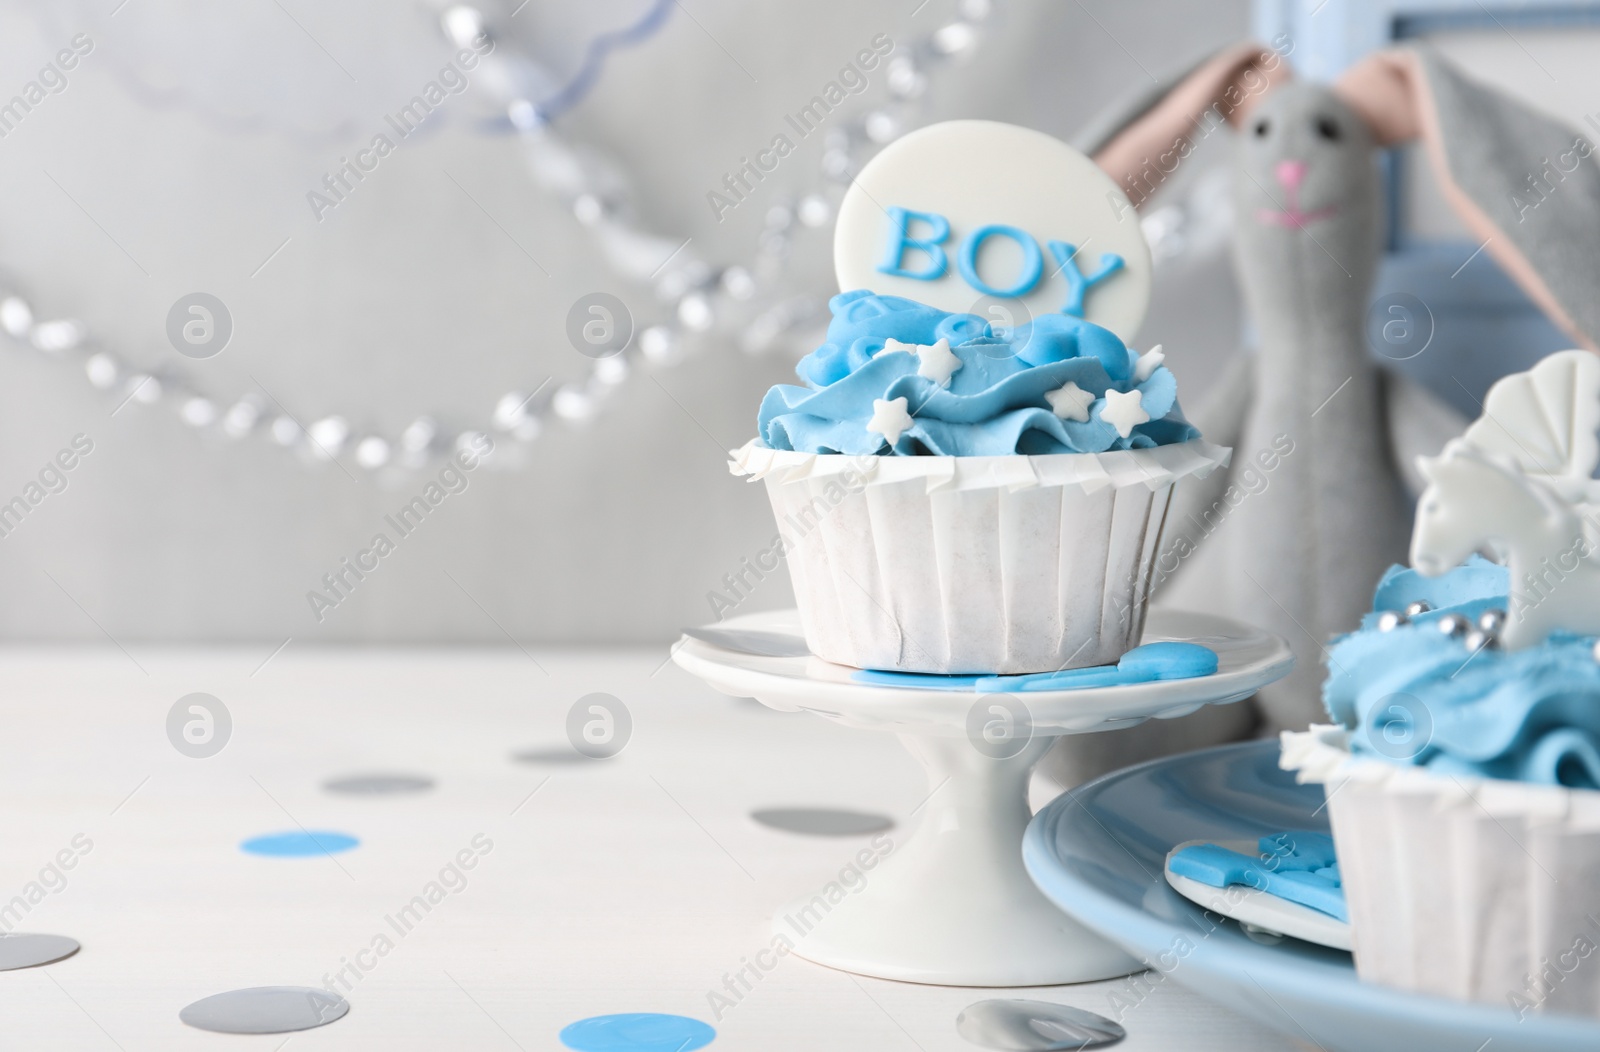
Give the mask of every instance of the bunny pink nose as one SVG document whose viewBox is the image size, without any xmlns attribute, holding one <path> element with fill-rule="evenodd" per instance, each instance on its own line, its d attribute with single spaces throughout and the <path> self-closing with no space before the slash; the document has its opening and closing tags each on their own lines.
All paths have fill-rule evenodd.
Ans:
<svg viewBox="0 0 1600 1052">
<path fill-rule="evenodd" d="M 1286 190 L 1293 191 L 1298 189 L 1308 171 L 1308 163 L 1301 160 L 1284 160 L 1277 163 L 1275 170 L 1275 174 L 1279 182 Z"/>
</svg>

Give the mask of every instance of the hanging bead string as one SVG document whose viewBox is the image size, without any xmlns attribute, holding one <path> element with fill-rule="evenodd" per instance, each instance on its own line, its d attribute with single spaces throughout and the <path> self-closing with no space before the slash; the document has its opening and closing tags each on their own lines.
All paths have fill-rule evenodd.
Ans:
<svg viewBox="0 0 1600 1052">
<path fill-rule="evenodd" d="M 762 353 L 821 311 L 817 297 L 785 290 L 783 282 L 797 233 L 829 224 L 843 192 L 870 154 L 920 124 L 933 68 L 970 57 L 981 39 L 980 26 L 992 13 L 992 0 L 960 0 L 958 17 L 906 47 L 897 46 L 885 62 L 888 101 L 862 114 L 842 117 L 825 134 L 819 186 L 770 206 L 750 261 L 713 266 L 688 248 L 692 239 L 675 240 L 650 233 L 637 222 L 626 176 L 614 162 L 568 144 L 551 125 L 556 112 L 572 104 L 559 95 L 542 106 L 515 93 L 515 85 L 551 82 L 537 64 L 472 6 L 445 8 L 439 21 L 446 41 L 459 48 L 489 32 L 497 48 L 483 59 L 490 72 L 480 79 L 506 114 L 500 130 L 516 135 L 531 178 L 591 231 L 600 255 L 620 278 L 652 288 L 662 317 L 643 328 L 621 352 L 595 360 L 586 378 L 547 389 L 508 392 L 497 400 L 487 425 L 454 431 L 430 416 L 418 417 L 393 439 L 371 431 L 358 432 L 347 417 L 334 413 L 304 425 L 270 398 L 250 392 L 225 404 L 197 390 L 186 377 L 169 368 L 140 369 L 94 342 L 80 321 L 38 318 L 20 288 L 0 286 L 0 332 L 46 355 L 79 359 L 90 384 L 123 405 L 172 404 L 184 425 L 234 441 L 258 435 L 312 463 L 345 455 L 362 469 L 419 468 L 460 448 L 482 448 L 487 434 L 500 434 L 525 444 L 537 438 L 551 417 L 574 423 L 587 421 L 636 368 L 675 365 L 691 341 L 722 333 L 747 353 Z M 635 28 L 653 32 L 661 17 L 654 7 Z"/>
</svg>

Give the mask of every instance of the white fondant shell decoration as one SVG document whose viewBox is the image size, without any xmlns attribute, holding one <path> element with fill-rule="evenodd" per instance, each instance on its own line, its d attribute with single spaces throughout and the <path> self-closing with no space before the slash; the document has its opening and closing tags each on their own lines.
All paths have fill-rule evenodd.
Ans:
<svg viewBox="0 0 1600 1052">
<path fill-rule="evenodd" d="M 1568 350 L 1547 356 L 1530 370 L 1502 378 L 1486 394 L 1482 415 L 1461 435 L 1464 442 L 1482 451 L 1512 458 L 1526 474 L 1547 480 L 1570 501 L 1592 503 L 1600 496 L 1592 477 L 1600 456 L 1600 359 L 1587 350 Z"/>
<path fill-rule="evenodd" d="M 1502 557 L 1509 571 L 1509 612 L 1501 643 L 1510 651 L 1542 643 L 1554 630 L 1600 635 L 1600 527 L 1594 518 L 1600 486 L 1591 476 L 1600 458 L 1600 359 L 1583 350 L 1554 353 L 1529 371 L 1504 377 L 1486 395 L 1484 415 L 1436 458 L 1419 458 L 1418 467 L 1429 483 L 1416 508 L 1410 556 L 1413 567 L 1427 576 L 1443 574 L 1486 545 Z"/>
</svg>

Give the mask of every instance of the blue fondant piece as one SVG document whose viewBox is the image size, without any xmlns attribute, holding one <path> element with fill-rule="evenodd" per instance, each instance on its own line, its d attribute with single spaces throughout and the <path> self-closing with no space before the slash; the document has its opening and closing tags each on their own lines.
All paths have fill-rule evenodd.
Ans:
<svg viewBox="0 0 1600 1052">
<path fill-rule="evenodd" d="M 830 300 L 833 315 L 824 344 L 799 362 L 796 372 L 807 386 L 776 385 L 767 392 L 758 413 L 758 439 L 769 448 L 825 454 L 966 456 L 1097 452 L 1145 448 L 1194 440 L 1199 432 L 1183 418 L 1172 373 L 1162 365 L 1140 382 L 1133 371 L 1137 355 L 1112 332 L 1066 314 L 1042 314 L 1026 324 L 997 329 L 978 315 L 948 313 L 908 299 L 853 290 Z M 1150 420 L 1122 436 L 1094 410 L 1085 422 L 1056 417 L 1046 396 L 1070 382 L 1101 399 L 1109 389 L 1124 393 L 1137 390 Z M 915 353 L 884 350 L 889 341 L 929 346 L 944 338 L 961 363 L 944 386 L 919 374 Z M 867 430 L 875 401 L 905 397 L 913 423 L 890 447 L 881 434 Z"/>
<path fill-rule="evenodd" d="M 1036 286 L 1043 274 L 1043 258 L 1037 243 L 1032 236 L 1014 226 L 999 224 L 989 224 L 973 230 L 963 241 L 958 253 L 957 263 L 959 275 L 973 288 L 986 295 L 1005 298 L 1025 296 Z M 1021 270 L 1013 285 L 1006 288 L 992 286 L 980 277 L 977 262 L 984 241 L 995 236 L 1010 238 L 1024 250 Z"/>
<path fill-rule="evenodd" d="M 1337 859 L 1334 842 L 1331 835 L 1319 832 L 1302 830 L 1275 834 L 1258 838 L 1258 849 L 1263 855 L 1278 860 L 1277 864 L 1279 869 L 1316 871 L 1328 867 L 1336 866 Z"/>
<path fill-rule="evenodd" d="M 1008 690 L 1025 692 L 1117 686 L 1166 680 L 1198 678 L 1216 673 L 1219 662 L 1215 652 L 1199 644 L 1180 642 L 1157 642 L 1142 645 L 1126 652 L 1116 665 L 1016 677 L 991 677 L 979 683 L 979 692 Z"/>
<path fill-rule="evenodd" d="M 1123 269 L 1126 261 L 1119 255 L 1111 253 L 1102 254 L 1097 269 L 1091 274 L 1084 274 L 1077 264 L 1078 247 L 1068 243 L 1053 240 L 1048 243 L 1048 249 L 1055 260 L 1068 284 L 1068 299 L 1061 309 L 1062 313 L 1082 318 L 1084 313 L 1086 296 L 1089 291 L 1113 274 Z"/>
<path fill-rule="evenodd" d="M 1331 837 L 1326 834 L 1296 830 L 1259 839 L 1260 856 L 1252 857 L 1212 844 L 1191 845 L 1176 852 L 1168 863 L 1173 873 L 1212 887 L 1244 886 L 1290 901 L 1344 921 L 1349 920 Z"/>
<path fill-rule="evenodd" d="M 1181 642 L 1154 642 L 1137 647 L 1124 654 L 1118 664 L 1046 673 L 1008 676 L 942 675 L 866 670 L 851 673 L 853 681 L 869 685 L 948 691 L 987 693 L 1085 689 L 1166 680 L 1196 678 L 1212 674 L 1218 669 L 1218 658 L 1214 651 L 1197 644 Z"/>
<path fill-rule="evenodd" d="M 579 1052 L 694 1052 L 715 1040 L 716 1032 L 710 1025 L 689 1017 L 654 1013 L 624 1013 L 587 1018 L 568 1025 L 559 1032 L 558 1038 L 566 1046 Z"/>
<path fill-rule="evenodd" d="M 324 831 L 295 831 L 264 835 L 245 840 L 240 846 L 244 852 L 273 857 L 303 857 L 334 854 L 352 849 L 360 844 L 358 838 L 343 833 Z"/>
<path fill-rule="evenodd" d="M 891 224 L 890 237 L 885 256 L 877 269 L 882 273 L 911 279 L 932 281 L 946 274 L 948 265 L 947 254 L 940 244 L 949 237 L 951 228 L 947 219 L 938 213 L 920 212 L 892 206 L 888 211 Z M 930 263 L 926 269 L 917 272 L 904 269 L 903 258 L 907 249 L 919 250 L 928 256 Z M 929 231 L 926 237 L 912 238 L 909 228 L 914 221 L 928 225 Z"/>
<path fill-rule="evenodd" d="M 939 691 L 974 692 L 979 682 L 987 677 L 976 675 L 944 675 L 872 670 L 858 670 L 851 674 L 851 680 L 866 685 Z"/>
</svg>

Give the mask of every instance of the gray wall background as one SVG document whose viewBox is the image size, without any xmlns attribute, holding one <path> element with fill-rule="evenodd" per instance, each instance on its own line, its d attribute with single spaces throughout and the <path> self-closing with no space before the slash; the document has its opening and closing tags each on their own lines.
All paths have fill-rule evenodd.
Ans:
<svg viewBox="0 0 1600 1052">
<path fill-rule="evenodd" d="M 147 368 L 182 368 L 200 389 L 228 399 L 261 384 L 303 420 L 338 412 L 392 434 L 423 411 L 474 423 L 508 390 L 582 375 L 588 364 L 565 341 L 564 317 L 579 294 L 610 290 L 650 318 L 650 292 L 615 279 L 577 222 L 527 178 L 513 138 L 481 135 L 469 120 L 450 120 L 401 148 L 323 223 L 313 221 L 304 193 L 437 70 L 445 54 L 429 8 L 407 3 L 217 5 L 139 0 L 109 17 L 110 3 L 40 2 L 0 6 L 0 96 L 9 97 L 78 31 L 96 43 L 70 80 L 0 142 L 0 264 L 43 315 L 79 317 L 106 346 Z M 637 374 L 588 427 L 557 426 L 497 470 L 481 469 L 320 625 L 311 616 L 305 593 L 423 485 L 425 476 L 386 480 L 297 461 L 259 438 L 228 445 L 183 427 L 170 403 L 122 408 L 86 384 L 80 367 L 4 341 L 0 357 L 0 501 L 15 495 L 78 432 L 92 436 L 95 451 L 0 546 L 0 638 L 15 640 L 506 641 L 658 641 L 709 616 L 705 593 L 774 532 L 763 493 L 727 475 L 722 451 L 746 441 L 764 388 L 789 378 L 801 345 L 756 358 L 713 340 L 657 380 Z M 805 3 L 686 0 L 654 41 L 613 56 L 593 97 L 560 122 L 567 137 L 614 154 L 636 177 L 637 202 L 650 226 L 717 261 L 748 259 L 767 200 L 814 179 L 814 157 L 794 158 L 721 225 L 713 221 L 704 194 L 878 31 L 905 42 L 952 17 L 950 0 L 815 0 Z M 1006 119 L 1069 138 L 1095 110 L 1247 31 L 1247 2 L 1003 0 L 973 61 L 937 79 L 931 116 Z M 1192 398 L 1240 329 L 1225 257 L 1212 253 L 1162 268 L 1144 341 L 1161 340 Z M 557 74 L 574 68 L 573 42 L 636 17 L 644 3 L 559 4 L 534 0 L 515 18 L 516 31 Z M 167 308 L 193 290 L 221 296 L 237 326 L 228 350 L 207 362 L 181 360 L 163 335 Z M 801 238 L 794 285 L 825 296 L 834 292 L 826 229 Z M 548 277 L 449 180 L 448 170 L 549 273 Z M 772 579 L 747 608 L 787 603 L 788 583 Z M 1211 166 L 1202 157 L 1173 186 L 1174 193 Z M 290 244 L 254 277 L 250 275 L 286 237 Z"/>
</svg>

